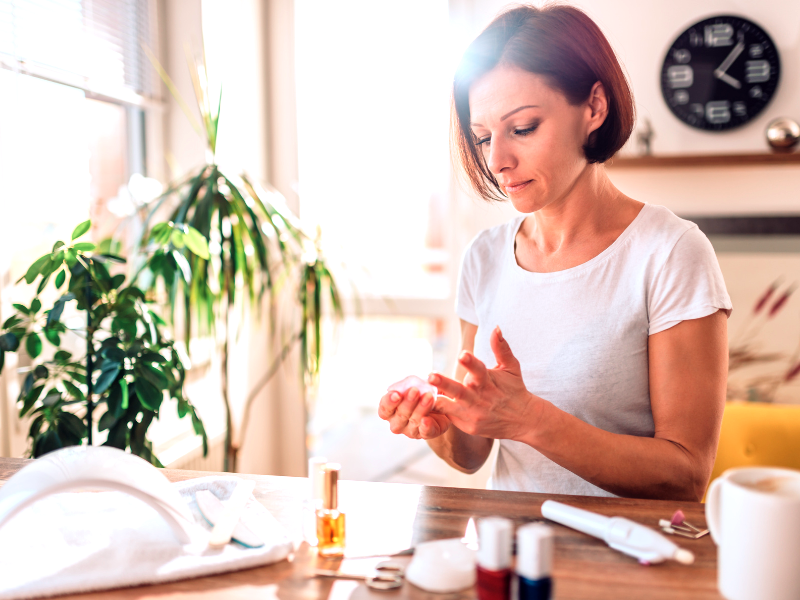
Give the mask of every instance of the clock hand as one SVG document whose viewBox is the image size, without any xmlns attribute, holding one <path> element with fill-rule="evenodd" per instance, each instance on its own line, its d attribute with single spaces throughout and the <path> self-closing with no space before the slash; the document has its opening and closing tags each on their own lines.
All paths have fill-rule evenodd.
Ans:
<svg viewBox="0 0 800 600">
<path fill-rule="evenodd" d="M 743 41 L 740 40 L 720 66 L 714 71 L 714 75 L 721 78 L 743 50 L 745 45 Z"/>
<path fill-rule="evenodd" d="M 737 89 L 741 89 L 741 85 L 740 81 L 725 73 L 715 73 L 716 76 L 721 80 L 727 83 L 733 87 Z"/>
</svg>

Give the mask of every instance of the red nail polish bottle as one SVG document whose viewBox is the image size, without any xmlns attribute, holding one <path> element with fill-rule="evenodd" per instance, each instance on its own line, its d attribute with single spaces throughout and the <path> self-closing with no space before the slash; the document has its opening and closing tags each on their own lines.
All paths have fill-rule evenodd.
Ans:
<svg viewBox="0 0 800 600">
<path fill-rule="evenodd" d="M 496 517 L 491 517 L 478 520 L 479 549 L 477 556 L 477 576 L 476 580 L 477 594 L 479 600 L 509 600 L 510 594 L 513 522 L 507 519 Z"/>
</svg>

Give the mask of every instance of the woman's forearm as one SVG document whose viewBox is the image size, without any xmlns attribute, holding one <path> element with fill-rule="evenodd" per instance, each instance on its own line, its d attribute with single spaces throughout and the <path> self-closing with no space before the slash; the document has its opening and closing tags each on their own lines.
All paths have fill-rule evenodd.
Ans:
<svg viewBox="0 0 800 600">
<path fill-rule="evenodd" d="M 698 501 L 702 498 L 710 475 L 710 468 L 701 457 L 694 457 L 681 445 L 668 439 L 644 437 L 611 433 L 588 424 L 544 400 L 537 422 L 520 441 L 529 445 L 554 462 L 600 488 L 622 497 L 650 498 Z"/>
<path fill-rule="evenodd" d="M 437 455 L 454 468 L 462 472 L 470 474 L 474 473 L 480 469 L 486 461 L 490 454 L 494 440 L 465 433 L 453 425 L 450 425 L 449 430 L 439 437 L 427 440 L 429 445 Z"/>
</svg>

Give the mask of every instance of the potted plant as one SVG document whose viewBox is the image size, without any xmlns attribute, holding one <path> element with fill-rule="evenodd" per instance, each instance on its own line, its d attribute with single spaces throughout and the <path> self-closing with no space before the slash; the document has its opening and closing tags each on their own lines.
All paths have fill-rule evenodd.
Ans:
<svg viewBox="0 0 800 600">
<path fill-rule="evenodd" d="M 274 374 L 296 345 L 300 346 L 300 374 L 306 384 L 313 383 L 318 375 L 322 344 L 323 304 L 329 303 L 335 318 L 341 318 L 342 310 L 337 284 L 320 249 L 319 235 L 309 237 L 277 191 L 267 192 L 245 174 L 230 172 L 216 163 L 216 145 L 220 114 L 221 94 L 215 102 L 211 100 L 204 66 L 197 62 L 189 65 L 203 125 L 197 124 L 170 78 L 149 50 L 151 62 L 198 132 L 202 132 L 207 150 L 207 163 L 195 169 L 179 183 L 175 184 L 149 208 L 145 220 L 146 227 L 161 210 L 166 221 L 150 226 L 144 237 L 144 252 L 161 252 L 147 262 L 151 289 L 161 281 L 173 307 L 181 300 L 186 342 L 195 334 L 207 335 L 216 332 L 221 340 L 221 395 L 226 412 L 225 470 L 234 471 L 251 407 L 258 393 Z M 234 423 L 228 388 L 232 312 L 248 301 L 257 314 L 265 297 L 268 301 L 273 335 L 287 325 L 277 356 L 245 399 L 241 423 Z M 287 294 L 292 298 L 290 314 L 276 314 L 280 294 Z M 207 257 L 192 246 L 202 242 L 194 232 L 198 232 L 210 252 Z"/>
<path fill-rule="evenodd" d="M 15 352 L 23 345 L 33 362 L 23 382 L 18 400 L 20 417 L 32 416 L 29 436 L 31 441 L 30 456 L 36 457 L 66 446 L 94 443 L 93 429 L 108 433 L 104 445 L 126 449 L 158 466 L 162 466 L 152 451 L 152 444 L 147 437 L 147 430 L 164 406 L 165 399 L 175 402 L 180 418 L 189 416 L 207 452 L 207 438 L 203 424 L 194 407 L 183 391 L 185 368 L 173 341 L 166 336 L 165 322 L 146 300 L 144 291 L 123 274 L 112 274 L 108 265 L 126 262 L 122 257 L 100 252 L 93 243 L 79 240 L 91 227 L 90 220 L 75 227 L 69 245 L 57 240 L 51 251 L 34 262 L 22 278 L 28 284 L 38 283 L 35 296 L 29 305 L 13 304 L 16 312 L 6 320 L 0 333 L 0 372 L 4 366 L 6 352 Z M 85 354 L 76 356 L 65 348 L 65 335 L 69 331 L 85 339 Z M 69 328 L 62 318 L 70 304 L 85 314 L 85 326 Z M 40 296 L 52 284 L 59 295 L 50 308 L 44 309 Z M 52 358 L 44 358 L 44 340 L 55 348 Z M 192 241 L 192 246 L 202 253 L 204 244 Z M 200 240 L 204 239 L 194 231 L 193 236 Z"/>
</svg>

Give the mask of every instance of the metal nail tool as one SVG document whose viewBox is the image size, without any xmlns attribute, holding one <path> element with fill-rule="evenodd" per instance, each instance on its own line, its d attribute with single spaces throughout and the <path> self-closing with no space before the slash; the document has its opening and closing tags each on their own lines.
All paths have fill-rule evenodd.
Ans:
<svg viewBox="0 0 800 600">
<path fill-rule="evenodd" d="M 659 520 L 659 525 L 664 532 L 668 534 L 681 536 L 691 539 L 698 539 L 708 534 L 708 529 L 702 530 L 696 527 L 684 519 L 683 513 L 680 510 L 675 512 L 671 520 L 663 519 Z"/>
<path fill-rule="evenodd" d="M 375 566 L 375 573 L 371 575 L 348 574 L 340 571 L 317 569 L 312 572 L 312 577 L 327 577 L 340 579 L 364 581 L 368 588 L 378 590 L 387 590 L 396 589 L 402 586 L 403 580 L 404 570 L 402 566 L 391 562 L 382 562 Z"/>
</svg>

